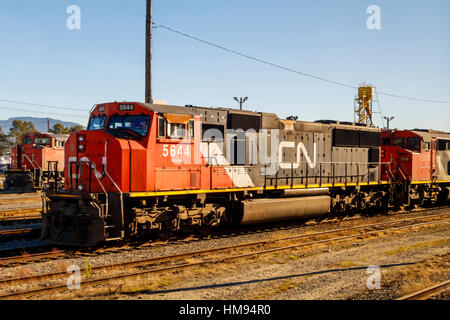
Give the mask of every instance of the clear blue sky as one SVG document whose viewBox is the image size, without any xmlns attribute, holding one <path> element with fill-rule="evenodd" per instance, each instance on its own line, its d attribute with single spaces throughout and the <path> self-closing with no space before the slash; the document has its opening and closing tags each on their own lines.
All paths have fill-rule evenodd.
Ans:
<svg viewBox="0 0 450 320">
<path fill-rule="evenodd" d="M 334 1 L 268 0 L 232 0 L 224 1 L 202 0 L 154 0 L 154 21 L 252 56 L 307 73 L 356 86 L 365 81 L 373 83 L 379 91 L 427 99 L 450 100 L 450 0 L 421 1 L 349 0 Z M 124 1 L 120 0 L 2 0 L 0 6 L 0 98 L 85 109 L 86 113 L 16 105 L 0 102 L 0 106 L 11 110 L 0 109 L 0 120 L 15 116 L 47 116 L 43 112 L 62 113 L 51 117 L 86 124 L 88 110 L 93 104 L 115 100 L 140 101 L 144 100 L 144 64 L 145 0 Z M 216 107 L 237 107 L 232 96 L 250 96 L 245 107 L 252 110 L 278 113 L 282 117 L 297 115 L 303 120 L 331 119 L 352 120 L 355 90 L 326 83 L 269 67 L 157 28 L 154 32 L 154 68 L 153 73 L 154 97 L 176 105 L 189 104 Z M 450 104 L 425 103 L 379 96 L 383 114 L 397 117 L 391 125 L 400 128 L 432 128 L 450 131 Z M 81 30 L 66 29 L 67 7 L 73 3 L 81 8 Z M 366 9 L 370 4 L 381 7 L 381 30 L 368 30 Z M 375 115 L 376 124 L 381 126 L 380 115 Z"/>
</svg>

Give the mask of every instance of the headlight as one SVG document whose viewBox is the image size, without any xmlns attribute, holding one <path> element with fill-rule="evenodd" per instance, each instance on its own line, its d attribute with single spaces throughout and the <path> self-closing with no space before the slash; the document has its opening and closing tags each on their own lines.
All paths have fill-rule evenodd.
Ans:
<svg viewBox="0 0 450 320">
<path fill-rule="evenodd" d="M 84 188 L 83 185 L 79 185 L 78 188 L 79 191 L 83 191 Z"/>
</svg>

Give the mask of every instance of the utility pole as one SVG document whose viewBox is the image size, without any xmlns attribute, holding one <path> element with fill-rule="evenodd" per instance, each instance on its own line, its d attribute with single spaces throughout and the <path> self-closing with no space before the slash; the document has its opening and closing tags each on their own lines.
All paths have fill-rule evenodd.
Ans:
<svg viewBox="0 0 450 320">
<path fill-rule="evenodd" d="M 243 103 L 248 100 L 248 97 L 242 98 L 242 97 L 238 99 L 237 97 L 234 97 L 234 100 L 238 102 L 240 105 L 240 110 L 242 110 Z"/>
<path fill-rule="evenodd" d="M 152 44 L 152 4 L 153 0 L 146 0 L 147 5 L 146 6 L 146 44 L 145 67 L 145 103 L 152 103 Z"/>
<path fill-rule="evenodd" d="M 395 117 L 393 116 L 391 117 L 383 117 L 386 121 L 387 119 L 387 130 L 391 130 L 388 128 L 390 128 L 389 126 L 391 119 L 392 121 Z"/>
</svg>

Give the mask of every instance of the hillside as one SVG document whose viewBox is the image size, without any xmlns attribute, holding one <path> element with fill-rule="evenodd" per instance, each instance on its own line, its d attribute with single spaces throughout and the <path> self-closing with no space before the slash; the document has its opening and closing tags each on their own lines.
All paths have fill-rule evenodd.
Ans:
<svg viewBox="0 0 450 320">
<path fill-rule="evenodd" d="M 9 133 L 9 129 L 11 128 L 13 120 L 18 120 L 32 122 L 34 125 L 37 131 L 43 132 L 47 132 L 48 131 L 47 124 L 47 118 L 25 117 L 15 117 L 5 120 L 0 120 L 0 128 L 1 126 L 3 132 L 5 133 Z M 85 128 L 85 124 L 80 124 L 72 122 L 68 122 L 50 118 L 50 128 L 52 128 L 54 124 L 59 123 L 60 123 L 66 127 L 69 127 L 77 125 L 81 125 Z"/>
</svg>

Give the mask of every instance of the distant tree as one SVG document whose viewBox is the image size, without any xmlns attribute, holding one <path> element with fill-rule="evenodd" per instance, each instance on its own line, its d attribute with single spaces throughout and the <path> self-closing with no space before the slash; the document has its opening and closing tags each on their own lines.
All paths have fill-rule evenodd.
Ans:
<svg viewBox="0 0 450 320">
<path fill-rule="evenodd" d="M 12 125 L 10 129 L 10 133 L 9 135 L 12 140 L 16 142 L 14 143 L 17 144 L 21 143 L 22 135 L 27 132 L 35 132 L 36 130 L 32 122 L 23 121 L 19 120 L 13 120 Z"/>
<path fill-rule="evenodd" d="M 76 126 L 71 126 L 69 130 L 70 133 L 74 133 L 72 132 L 83 130 L 83 126 L 79 125 L 74 125 Z"/>
<path fill-rule="evenodd" d="M 56 123 L 50 131 L 51 133 L 58 134 L 69 134 L 76 131 L 82 130 L 84 128 L 80 125 L 77 125 L 69 127 L 65 127 L 64 125 L 60 123 Z"/>
<path fill-rule="evenodd" d="M 13 144 L 12 143 L 8 135 L 4 133 L 3 132 L 1 126 L 0 129 L 0 155 L 2 155 L 8 153 L 12 147 Z"/>
<path fill-rule="evenodd" d="M 51 133 L 58 134 L 67 134 L 71 133 L 68 131 L 71 130 L 60 123 L 56 123 L 50 131 Z"/>
</svg>

